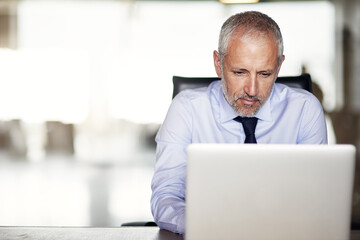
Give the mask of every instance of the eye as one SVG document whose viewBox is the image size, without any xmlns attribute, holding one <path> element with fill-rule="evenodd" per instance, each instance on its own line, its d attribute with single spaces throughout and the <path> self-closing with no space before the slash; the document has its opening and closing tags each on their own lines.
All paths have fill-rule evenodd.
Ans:
<svg viewBox="0 0 360 240">
<path fill-rule="evenodd" d="M 234 71 L 234 74 L 237 75 L 242 75 L 246 72 L 242 71 Z"/>
<path fill-rule="evenodd" d="M 271 73 L 265 72 L 261 72 L 260 75 L 265 78 L 269 77 L 273 74 Z"/>
</svg>

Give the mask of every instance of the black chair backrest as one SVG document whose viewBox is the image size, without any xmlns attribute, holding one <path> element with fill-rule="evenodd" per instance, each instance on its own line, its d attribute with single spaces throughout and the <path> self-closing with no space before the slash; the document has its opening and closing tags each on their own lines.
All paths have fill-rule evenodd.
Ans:
<svg viewBox="0 0 360 240">
<path fill-rule="evenodd" d="M 173 98 L 181 91 L 187 89 L 192 89 L 197 88 L 204 87 L 208 86 L 211 82 L 218 80 L 220 80 L 220 78 L 214 77 L 185 77 L 173 76 Z M 298 76 L 280 77 L 277 78 L 276 83 L 281 83 L 294 88 L 299 88 L 304 89 L 310 92 L 312 92 L 312 83 L 311 78 L 309 74 L 303 74 Z"/>
</svg>

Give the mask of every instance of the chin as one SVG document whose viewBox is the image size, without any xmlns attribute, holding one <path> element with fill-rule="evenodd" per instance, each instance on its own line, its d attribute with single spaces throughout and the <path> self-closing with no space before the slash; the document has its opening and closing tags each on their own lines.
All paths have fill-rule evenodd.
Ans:
<svg viewBox="0 0 360 240">
<path fill-rule="evenodd" d="M 239 109 L 237 109 L 236 112 L 237 112 L 239 116 L 244 117 L 251 117 L 256 116 L 254 115 L 258 112 L 257 111 L 253 111 L 245 110 L 246 111 Z"/>
<path fill-rule="evenodd" d="M 235 111 L 240 115 L 238 116 L 245 117 L 254 117 L 259 110 L 260 108 L 260 106 L 243 106 L 239 107 L 237 105 Z"/>
<path fill-rule="evenodd" d="M 254 117 L 256 113 L 239 113 L 238 112 L 239 116 L 244 117 L 249 117 L 247 118 Z"/>
</svg>

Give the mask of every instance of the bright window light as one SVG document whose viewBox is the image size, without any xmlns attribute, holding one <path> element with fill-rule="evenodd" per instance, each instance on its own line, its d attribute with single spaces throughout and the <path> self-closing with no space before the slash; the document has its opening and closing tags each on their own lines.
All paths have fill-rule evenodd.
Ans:
<svg viewBox="0 0 360 240">
<path fill-rule="evenodd" d="M 0 50 L 0 63 L 2 67 L 2 93 L 0 97 L 0 118 L 20 118 L 31 121 L 55 120 L 80 123 L 92 117 L 104 122 L 110 119 L 122 119 L 144 123 L 162 123 L 171 101 L 173 75 L 188 76 L 215 76 L 212 57 L 212 53 L 217 47 L 218 34 L 223 21 L 234 13 L 249 10 L 257 10 L 267 13 L 278 22 L 283 33 L 286 59 L 279 75 L 297 75 L 301 73 L 301 67 L 305 66 L 315 81 L 321 85 L 325 94 L 325 106 L 329 111 L 336 106 L 335 83 L 333 68 L 334 58 L 334 6 L 328 2 L 267 3 L 243 5 L 224 5 L 218 2 L 163 2 L 159 1 L 133 2 L 111 1 L 73 1 L 20 1 L 18 9 L 18 25 L 19 49 L 15 51 Z"/>
</svg>

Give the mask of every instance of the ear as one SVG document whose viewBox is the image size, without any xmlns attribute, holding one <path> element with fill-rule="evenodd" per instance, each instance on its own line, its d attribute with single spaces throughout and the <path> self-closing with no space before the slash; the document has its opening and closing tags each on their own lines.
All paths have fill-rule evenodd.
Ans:
<svg viewBox="0 0 360 240">
<path fill-rule="evenodd" d="M 221 63 L 220 57 L 219 53 L 215 50 L 213 53 L 214 64 L 217 75 L 220 78 L 222 78 Z"/>
<path fill-rule="evenodd" d="M 283 63 L 285 59 L 285 54 L 284 56 L 283 54 L 282 59 L 279 65 L 278 71 L 280 71 L 280 69 L 282 65 L 282 63 Z"/>
<path fill-rule="evenodd" d="M 285 59 L 285 55 L 283 55 L 282 58 L 282 60 L 280 64 L 279 68 L 279 70 L 281 66 Z"/>
<path fill-rule="evenodd" d="M 284 56 L 283 54 L 282 59 L 279 65 L 277 71 L 275 80 L 277 78 L 280 71 L 280 69 L 282 65 L 282 63 L 283 63 L 285 59 L 285 54 Z"/>
</svg>

